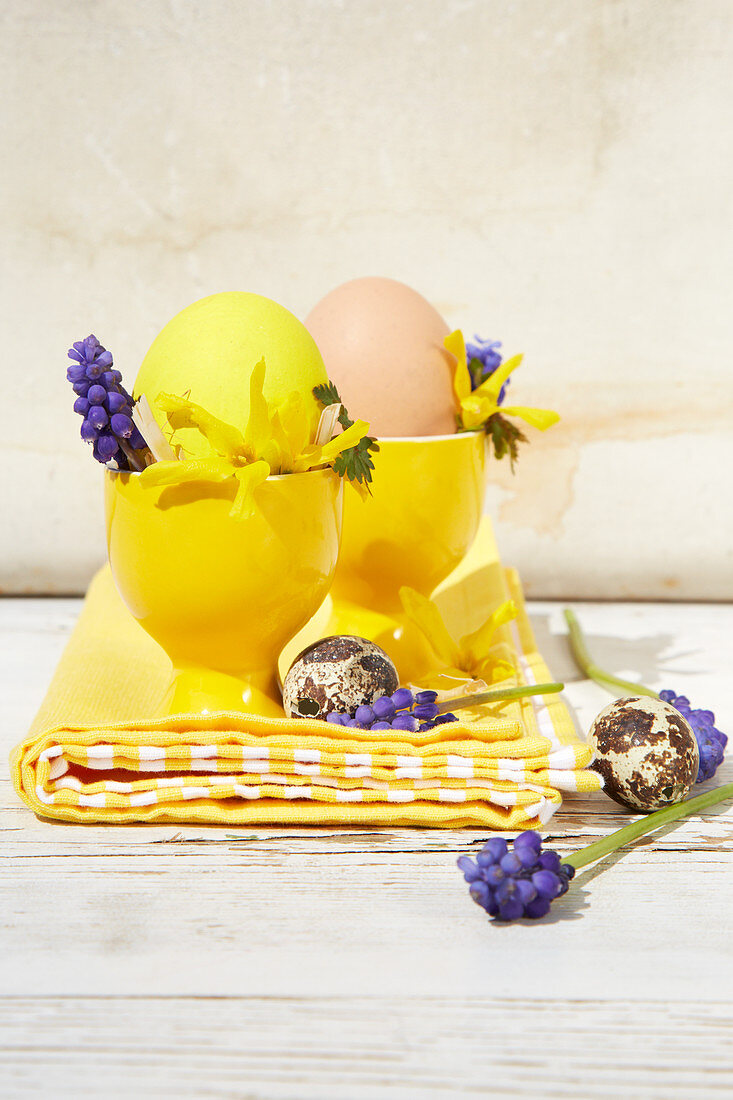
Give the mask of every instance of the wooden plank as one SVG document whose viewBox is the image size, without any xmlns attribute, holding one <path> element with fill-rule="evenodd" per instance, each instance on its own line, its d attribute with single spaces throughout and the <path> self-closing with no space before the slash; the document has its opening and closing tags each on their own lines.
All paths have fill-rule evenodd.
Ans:
<svg viewBox="0 0 733 1100">
<path fill-rule="evenodd" d="M 0 811 L 0 859 L 18 855 L 43 858 L 47 856 L 136 855 L 202 856 L 211 845 L 226 846 L 272 854 L 286 846 L 290 854 L 377 852 L 472 852 L 494 834 L 477 828 L 455 830 L 385 829 L 365 833 L 346 827 L 269 827 L 243 828 L 190 825 L 127 826 L 65 825 L 29 817 L 26 808 L 19 804 Z M 634 818 L 609 800 L 602 811 L 570 795 L 559 813 L 549 822 L 544 832 L 547 842 L 565 854 L 608 834 Z M 656 834 L 653 839 L 636 842 L 666 851 L 730 850 L 733 827 L 730 814 L 725 808 L 680 822 Z M 718 773 L 721 782 L 733 780 L 733 766 L 728 765 Z M 7 799 L 15 797 L 8 782 Z"/>
<path fill-rule="evenodd" d="M 0 1003 L 0 1074 L 3 1098 L 143 1096 L 337 1100 L 360 1097 L 400 1100 L 420 1096 L 443 1098 L 471 1096 L 597 1100 L 721 1097 L 733 1093 L 733 1066 L 730 1053 L 733 1011 L 730 1004 L 696 1000 L 680 1005 L 651 1000 L 603 1002 L 487 998 L 356 998 L 346 993 L 338 998 L 92 998 L 11 999 Z"/>
<path fill-rule="evenodd" d="M 727 917 L 733 906 L 729 851 L 667 852 L 644 848 L 608 861 L 605 873 L 583 872 L 546 921 L 534 926 L 495 926 L 469 899 L 451 852 L 383 853 L 365 850 L 342 853 L 255 852 L 236 845 L 215 844 L 197 856 L 152 856 L 9 858 L 3 878 L 5 891 L 0 994 L 89 995 L 95 993 L 201 995 L 341 995 L 347 987 L 359 995 L 469 995 L 478 983 L 498 995 L 616 998 L 649 994 L 683 1002 L 694 988 L 704 988 L 711 999 L 727 999 L 733 974 Z"/>
<path fill-rule="evenodd" d="M 458 852 L 473 851 L 487 838 L 486 830 L 381 830 L 62 825 L 37 819 L 19 803 L 5 771 L 0 777 L 0 855 L 4 882 L 0 907 L 0 1093 L 4 1096 L 125 1096 L 388 1097 L 484 1095 L 521 1097 L 716 1097 L 733 1092 L 729 930 L 733 815 L 729 809 L 683 823 L 584 873 L 541 925 L 496 927 L 471 903 L 454 862 Z M 596 604 L 582 606 L 583 624 L 617 671 L 688 691 L 696 704 L 715 708 L 722 728 L 733 729 L 731 607 Z M 32 718 L 81 605 L 75 600 L 0 600 L 0 659 L 3 693 L 0 751 L 7 753 Z M 567 852 L 624 824 L 628 815 L 604 796 L 568 798 L 546 831 L 557 850 Z M 558 604 L 532 606 L 541 647 L 556 675 L 571 677 Z M 567 690 L 582 725 L 609 699 L 597 686 L 575 679 Z M 733 778 L 733 762 L 719 776 Z"/>
</svg>

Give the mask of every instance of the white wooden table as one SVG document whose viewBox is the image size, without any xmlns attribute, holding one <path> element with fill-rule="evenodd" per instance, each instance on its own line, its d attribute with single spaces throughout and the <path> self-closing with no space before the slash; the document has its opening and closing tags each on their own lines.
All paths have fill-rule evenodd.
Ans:
<svg viewBox="0 0 733 1100">
<path fill-rule="evenodd" d="M 578 876 L 568 893 L 538 925 L 493 926 L 470 900 L 455 864 L 456 854 L 477 850 L 487 831 L 460 831 L 71 826 L 38 821 L 19 801 L 8 782 L 7 754 L 31 720 L 81 604 L 75 600 L 0 600 L 1 729 L 0 816 L 0 1097 L 144 1097 L 383 1098 L 476 1096 L 614 1098 L 724 1097 L 733 1094 L 733 812 L 729 806 L 683 823 Z M 712 605 L 578 604 L 577 609 L 598 662 L 655 686 L 673 688 L 716 712 L 719 727 L 733 734 L 733 607 Z M 585 727 L 610 696 L 577 677 L 566 651 L 560 605 L 536 602 L 530 608 L 541 648 Z M 568 800 L 546 830 L 559 851 L 568 852 L 630 820 L 603 794 Z M 729 763 L 718 778 L 733 779 Z"/>
</svg>

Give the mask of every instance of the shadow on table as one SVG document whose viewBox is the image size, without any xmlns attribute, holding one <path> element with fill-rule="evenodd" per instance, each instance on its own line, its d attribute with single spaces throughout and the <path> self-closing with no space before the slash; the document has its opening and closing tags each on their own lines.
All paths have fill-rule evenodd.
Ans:
<svg viewBox="0 0 733 1100">
<path fill-rule="evenodd" d="M 589 905 L 588 896 L 582 888 L 578 889 L 574 880 L 567 894 L 561 899 L 554 902 L 548 914 L 538 920 L 526 919 L 511 922 L 491 921 L 493 927 L 500 929 L 519 926 L 536 926 L 581 919 Z"/>
<path fill-rule="evenodd" d="M 589 651 L 594 661 L 602 668 L 612 673 L 621 674 L 629 670 L 634 670 L 633 678 L 644 684 L 657 683 L 668 678 L 673 681 L 696 672 L 697 668 L 684 669 L 676 663 L 688 656 L 693 651 L 668 653 L 676 638 L 671 634 L 655 634 L 647 637 L 625 639 L 609 635 L 588 633 L 586 637 Z M 539 650 L 549 666 L 554 678 L 568 683 L 584 679 L 571 656 L 567 635 L 554 633 L 550 628 L 550 616 L 532 613 L 531 622 Z M 670 672 L 665 668 L 673 662 L 676 666 Z M 582 609 L 579 618 L 582 626 Z"/>
</svg>

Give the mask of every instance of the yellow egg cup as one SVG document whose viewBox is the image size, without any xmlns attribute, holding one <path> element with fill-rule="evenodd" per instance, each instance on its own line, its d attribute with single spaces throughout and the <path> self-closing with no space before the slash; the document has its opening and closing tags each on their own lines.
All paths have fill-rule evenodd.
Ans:
<svg viewBox="0 0 733 1100">
<path fill-rule="evenodd" d="M 165 487 L 141 486 L 139 474 L 105 471 L 105 504 L 109 560 L 116 585 L 131 614 L 165 651 L 174 667 L 170 687 L 161 705 L 161 714 L 198 714 L 234 710 L 283 717 L 277 678 L 277 658 L 284 646 L 317 611 L 328 591 L 337 561 L 342 518 L 342 480 L 330 469 L 270 477 L 254 493 L 254 515 L 238 520 L 229 515 L 236 487 L 234 478 L 219 484 L 184 484 Z"/>
<path fill-rule="evenodd" d="M 440 436 L 380 439 L 380 452 L 375 457 L 373 492 L 364 502 L 353 492 L 346 493 L 341 550 L 331 592 L 333 610 L 325 633 L 359 635 L 371 639 L 387 651 L 395 663 L 402 683 L 414 682 L 435 668 L 436 657 L 420 631 L 404 614 L 398 591 L 404 584 L 428 597 L 462 560 L 476 536 L 483 509 L 487 450 L 485 433 L 480 431 Z"/>
</svg>

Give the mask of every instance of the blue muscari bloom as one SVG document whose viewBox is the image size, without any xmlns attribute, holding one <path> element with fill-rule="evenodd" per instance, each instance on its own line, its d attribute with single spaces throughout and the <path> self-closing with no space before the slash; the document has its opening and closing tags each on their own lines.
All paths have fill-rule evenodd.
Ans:
<svg viewBox="0 0 733 1100">
<path fill-rule="evenodd" d="M 111 367 L 113 361 L 112 354 L 103 347 L 95 335 L 91 334 L 83 340 L 75 342 L 68 352 L 68 357 L 73 360 L 78 366 L 69 368 L 67 374 L 68 380 L 74 383 L 85 377 L 89 380 L 94 380 Z"/>
<path fill-rule="evenodd" d="M 438 714 L 432 719 L 425 720 L 421 722 L 420 727 L 421 731 L 433 728 L 439 725 L 455 722 L 459 720 L 457 716 L 451 712 Z"/>
<path fill-rule="evenodd" d="M 493 837 L 484 845 L 474 861 L 465 855 L 458 858 L 457 863 L 467 882 L 472 899 L 493 918 L 502 921 L 512 921 L 523 918 L 536 919 L 546 916 L 553 900 L 567 891 L 576 870 L 569 864 L 562 864 L 558 853 L 552 850 L 543 850 L 540 834 L 531 829 L 520 834 L 514 839 L 512 850 L 503 838 Z"/>
<path fill-rule="evenodd" d="M 350 714 L 328 713 L 326 720 L 332 724 L 379 731 L 389 729 L 413 732 L 427 730 L 443 724 L 458 721 L 457 717 L 451 713 L 438 713 L 437 692 L 428 690 L 420 691 L 414 694 L 406 688 L 399 688 L 390 696 L 383 696 L 373 701 L 372 705 L 361 705 Z"/>
<path fill-rule="evenodd" d="M 145 441 L 132 419 L 133 399 L 122 385 L 122 374 L 113 367 L 113 354 L 102 346 L 94 334 L 90 334 L 85 339 L 75 342 L 67 353 L 72 362 L 67 369 L 67 379 L 72 385 L 76 398 L 73 410 L 83 417 L 80 434 L 84 440 L 92 445 L 94 458 L 104 465 L 114 459 L 117 468 L 127 470 L 131 467 L 124 450 L 125 443 L 134 450 L 145 448 Z"/>
<path fill-rule="evenodd" d="M 466 343 L 466 350 L 472 389 L 474 390 L 489 377 L 502 363 L 502 355 L 496 350 L 502 346 L 501 341 L 485 341 L 475 334 L 474 341 Z M 499 405 L 503 403 L 509 379 L 501 388 L 497 401 Z"/>
<path fill-rule="evenodd" d="M 671 690 L 665 690 L 658 693 L 660 698 L 674 707 L 683 715 L 692 728 L 698 743 L 700 760 L 698 776 L 696 782 L 700 783 L 712 778 L 723 759 L 728 740 L 727 736 L 715 727 L 715 716 L 710 710 L 692 709 L 688 698 L 682 695 L 678 696 Z"/>
</svg>

